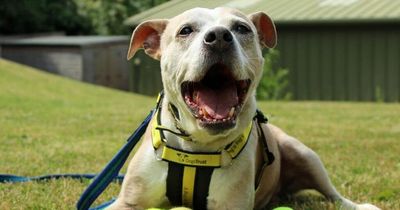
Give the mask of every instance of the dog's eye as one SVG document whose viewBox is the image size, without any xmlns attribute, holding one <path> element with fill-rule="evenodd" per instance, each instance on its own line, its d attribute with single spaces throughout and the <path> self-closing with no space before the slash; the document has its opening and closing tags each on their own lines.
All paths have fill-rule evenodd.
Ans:
<svg viewBox="0 0 400 210">
<path fill-rule="evenodd" d="M 247 26 L 243 24 L 239 23 L 239 24 L 234 25 L 233 30 L 239 33 L 244 34 L 249 33 L 251 31 L 248 26 Z"/>
<path fill-rule="evenodd" d="M 190 26 L 186 26 L 184 27 L 179 31 L 179 35 L 184 36 L 186 36 L 192 33 L 193 31 L 193 30 Z"/>
</svg>

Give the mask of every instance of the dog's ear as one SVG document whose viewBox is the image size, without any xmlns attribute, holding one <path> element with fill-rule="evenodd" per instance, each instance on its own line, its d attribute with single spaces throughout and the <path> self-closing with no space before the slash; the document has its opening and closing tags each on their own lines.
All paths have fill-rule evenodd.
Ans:
<svg viewBox="0 0 400 210">
<path fill-rule="evenodd" d="M 262 12 L 255 12 L 257 13 L 250 14 L 248 17 L 253 23 L 257 29 L 260 40 L 261 46 L 264 47 L 272 48 L 276 46 L 277 40 L 277 36 L 275 26 L 272 20 L 269 16 Z"/>
<path fill-rule="evenodd" d="M 144 48 L 146 54 L 147 54 L 155 59 L 159 60 L 161 58 L 160 45 L 160 38 L 166 27 L 168 23 L 168 19 L 160 19 L 158 20 L 152 20 L 144 22 L 137 26 L 135 30 L 133 31 L 127 56 L 128 60 L 132 58 L 139 48 Z"/>
</svg>

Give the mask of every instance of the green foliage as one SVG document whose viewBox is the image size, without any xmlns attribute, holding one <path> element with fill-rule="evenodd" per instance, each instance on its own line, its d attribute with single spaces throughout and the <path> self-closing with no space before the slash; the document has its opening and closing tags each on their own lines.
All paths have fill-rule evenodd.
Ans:
<svg viewBox="0 0 400 210">
<path fill-rule="evenodd" d="M 95 34 L 101 35 L 124 34 L 129 34 L 129 28 L 123 24 L 123 21 L 131 15 L 138 13 L 140 11 L 139 6 L 140 6 L 136 1 L 130 0 L 118 0 L 114 1 L 104 0 L 74 0 L 78 6 L 79 15 L 80 15 L 88 19 L 93 28 Z"/>
<path fill-rule="evenodd" d="M 2 1 L 0 7 L 0 34 L 19 34 L 38 33 L 47 32 L 62 31 L 68 34 L 85 34 L 93 32 L 88 19 L 77 14 L 77 6 L 73 0 L 60 0 L 56 1 L 50 0 L 19 0 L 17 1 Z"/>
<path fill-rule="evenodd" d="M 84 34 L 111 35 L 122 34 L 126 35 L 130 33 L 131 29 L 123 23 L 128 17 L 157 5 L 165 2 L 168 0 L 116 0 L 112 1 L 108 0 L 21 0 L 17 1 L 3 1 L 0 4 L 0 34 L 22 34 L 48 32 L 64 32 L 69 35 Z"/>
<path fill-rule="evenodd" d="M 288 77 L 289 72 L 288 69 L 282 68 L 278 66 L 279 58 L 280 55 L 278 50 L 270 49 L 265 55 L 264 59 L 265 59 L 263 72 L 263 76 L 261 80 L 257 89 L 257 99 L 262 100 L 291 100 L 291 94 L 288 90 L 288 86 L 289 82 Z"/>
</svg>

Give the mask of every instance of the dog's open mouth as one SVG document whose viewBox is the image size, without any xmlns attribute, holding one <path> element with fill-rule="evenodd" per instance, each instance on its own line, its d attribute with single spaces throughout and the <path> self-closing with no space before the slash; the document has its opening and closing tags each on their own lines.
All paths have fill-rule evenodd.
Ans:
<svg viewBox="0 0 400 210">
<path fill-rule="evenodd" d="M 194 116 L 199 120 L 201 125 L 207 127 L 222 128 L 228 128 L 234 126 L 236 122 L 236 118 L 240 111 L 248 91 L 251 82 L 250 79 L 242 80 L 235 80 L 230 70 L 227 66 L 220 64 L 214 64 L 207 72 L 203 79 L 198 82 L 188 81 L 182 83 L 181 88 L 183 98 Z"/>
</svg>

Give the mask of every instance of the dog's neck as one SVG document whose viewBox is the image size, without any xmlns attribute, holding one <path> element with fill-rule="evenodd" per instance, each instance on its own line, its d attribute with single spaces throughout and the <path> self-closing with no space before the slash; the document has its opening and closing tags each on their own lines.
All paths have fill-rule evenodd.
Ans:
<svg viewBox="0 0 400 210">
<path fill-rule="evenodd" d="M 161 106 L 161 125 L 166 128 L 173 132 L 165 131 L 163 133 L 166 139 L 166 144 L 174 148 L 192 152 L 214 152 L 220 150 L 235 140 L 238 136 L 231 137 L 229 134 L 227 137 L 223 137 L 211 142 L 206 143 L 202 143 L 201 139 L 197 139 L 190 137 L 191 133 L 184 133 L 188 134 L 190 139 L 185 138 L 173 133 L 182 133 L 182 129 L 177 129 L 182 127 L 181 125 L 181 121 L 174 116 L 173 112 L 170 107 L 170 102 L 167 100 L 163 100 Z"/>
</svg>

